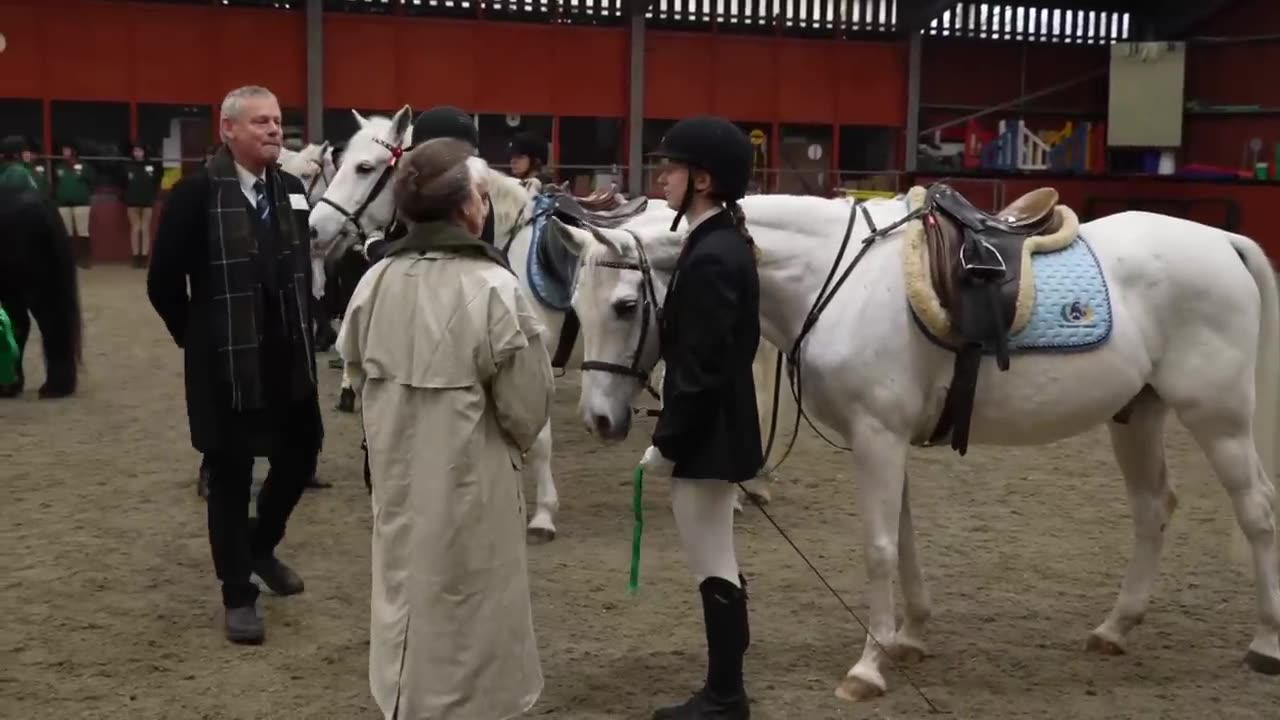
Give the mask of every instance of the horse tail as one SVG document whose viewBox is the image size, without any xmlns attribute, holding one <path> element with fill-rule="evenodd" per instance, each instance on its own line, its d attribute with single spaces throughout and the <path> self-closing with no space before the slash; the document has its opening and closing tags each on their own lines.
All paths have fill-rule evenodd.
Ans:
<svg viewBox="0 0 1280 720">
<path fill-rule="evenodd" d="M 32 204 L 38 214 L 34 219 L 43 231 L 33 234 L 44 239 L 43 254 L 39 248 L 34 249 L 33 257 L 42 257 L 46 260 L 45 287 L 41 289 L 46 295 L 51 316 L 62 325 L 66 345 L 63 351 L 70 351 L 70 360 L 76 366 L 83 366 L 82 340 L 83 336 L 83 322 L 78 281 L 76 260 L 71 238 L 56 208 L 50 199 L 41 197 L 39 201 Z M 50 347 L 46 337 L 45 342 L 46 352 L 56 349 Z"/>
<path fill-rule="evenodd" d="M 1273 505 L 1277 505 L 1273 479 L 1278 470 L 1277 446 L 1280 442 L 1280 292 L 1277 288 L 1276 272 L 1264 250 L 1252 239 L 1240 235 L 1230 234 L 1229 241 L 1246 266 L 1258 289 L 1261 301 L 1261 317 L 1255 376 L 1256 399 L 1254 423 L 1255 444 L 1271 494 Z M 1244 550 L 1244 538 L 1237 531 L 1237 553 Z M 1273 507 L 1274 512 L 1280 512 L 1280 507 Z"/>
</svg>

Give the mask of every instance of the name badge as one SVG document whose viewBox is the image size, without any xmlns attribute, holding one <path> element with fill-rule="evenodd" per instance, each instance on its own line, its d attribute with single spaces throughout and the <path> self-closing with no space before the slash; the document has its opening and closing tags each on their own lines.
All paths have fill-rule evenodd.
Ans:
<svg viewBox="0 0 1280 720">
<path fill-rule="evenodd" d="M 289 198 L 292 210 L 310 211 L 310 206 L 306 198 L 303 194 L 290 193 Z"/>
</svg>

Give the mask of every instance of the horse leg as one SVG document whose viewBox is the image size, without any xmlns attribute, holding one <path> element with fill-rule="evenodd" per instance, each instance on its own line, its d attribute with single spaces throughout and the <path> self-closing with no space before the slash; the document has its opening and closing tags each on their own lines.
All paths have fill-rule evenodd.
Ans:
<svg viewBox="0 0 1280 720">
<path fill-rule="evenodd" d="M 909 480 L 904 477 L 898 532 L 899 553 L 898 558 L 898 572 L 904 599 L 904 619 L 888 649 L 894 660 L 899 663 L 916 663 L 926 656 L 926 648 L 923 640 L 924 628 L 931 616 L 931 603 L 917 555 L 915 543 L 915 536 L 909 499 Z"/>
<path fill-rule="evenodd" d="M 1169 355 L 1168 365 L 1152 384 L 1196 439 L 1230 498 L 1238 525 L 1251 550 L 1254 567 L 1259 624 L 1244 661 L 1254 671 L 1274 675 L 1280 674 L 1280 554 L 1277 549 L 1274 510 L 1275 488 L 1259 455 L 1255 437 L 1255 403 L 1276 403 L 1275 396 L 1256 397 L 1254 368 L 1217 355 L 1207 361 L 1204 350 Z"/>
<path fill-rule="evenodd" d="M 39 391 L 39 396 L 44 399 L 51 399 L 67 397 L 75 393 L 77 382 L 77 370 L 73 336 L 69 318 L 59 317 L 56 308 L 46 296 L 31 305 L 31 313 L 41 332 L 46 370 L 46 379 Z"/>
<path fill-rule="evenodd" d="M 1275 520 L 1272 505 L 1276 489 L 1259 459 L 1248 421 L 1227 423 L 1218 418 L 1178 413 L 1198 441 L 1231 499 L 1237 521 L 1251 549 L 1255 575 L 1259 624 L 1245 658 L 1246 664 L 1255 671 L 1270 675 L 1280 675 L 1280 556 L 1277 552 Z M 1258 398 L 1262 402 L 1274 402 L 1276 398 Z"/>
<path fill-rule="evenodd" d="M 1090 651 L 1113 655 L 1125 652 L 1127 634 L 1142 622 L 1155 581 L 1167 525 L 1177 504 L 1176 496 L 1169 482 L 1164 446 L 1164 425 L 1168 408 L 1157 396 L 1144 393 L 1135 404 L 1127 424 L 1110 423 L 1109 428 L 1116 457 L 1126 484 L 1134 522 L 1134 547 L 1116 603 L 1107 618 L 1090 635 L 1086 648 Z"/>
<path fill-rule="evenodd" d="M 873 418 L 865 417 L 857 420 L 852 434 L 853 476 L 857 483 L 857 504 L 863 514 L 864 548 L 870 609 L 867 637 L 862 656 L 836 689 L 837 698 L 854 701 L 865 700 L 884 694 L 887 686 L 881 670 L 887 648 L 894 642 L 896 626 L 893 591 L 893 571 L 899 560 L 899 533 L 904 494 L 907 442 L 889 431 Z"/>
<path fill-rule="evenodd" d="M 551 425 L 548 421 L 525 456 L 524 478 L 531 476 L 536 485 L 536 506 L 535 511 L 527 526 L 528 539 L 536 543 L 550 542 L 557 535 L 553 517 L 558 511 L 558 495 L 551 470 L 552 442 Z"/>
</svg>

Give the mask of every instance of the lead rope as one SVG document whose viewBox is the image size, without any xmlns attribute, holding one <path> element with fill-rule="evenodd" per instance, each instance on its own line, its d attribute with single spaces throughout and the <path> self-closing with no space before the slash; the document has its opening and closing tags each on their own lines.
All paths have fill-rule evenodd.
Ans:
<svg viewBox="0 0 1280 720">
<path fill-rule="evenodd" d="M 846 611 L 865 632 L 867 636 L 882 652 L 889 661 L 890 668 L 901 674 L 925 703 L 932 714 L 952 714 L 951 711 L 941 709 L 932 701 L 906 670 L 903 666 L 898 663 L 852 608 L 833 587 L 824 576 L 770 514 L 761 502 L 751 494 L 746 494 L 752 503 L 765 517 Z"/>
</svg>

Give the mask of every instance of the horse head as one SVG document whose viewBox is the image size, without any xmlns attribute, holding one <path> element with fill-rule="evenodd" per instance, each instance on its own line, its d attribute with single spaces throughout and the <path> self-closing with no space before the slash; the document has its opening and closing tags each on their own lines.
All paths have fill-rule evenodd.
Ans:
<svg viewBox="0 0 1280 720">
<path fill-rule="evenodd" d="M 327 141 L 321 144 L 311 143 L 299 151 L 284 150 L 281 154 L 280 163 L 282 169 L 300 179 L 306 191 L 308 202 L 312 207 L 316 206 L 326 191 L 331 180 L 336 174 L 337 169 L 334 160 L 332 146 Z"/>
<path fill-rule="evenodd" d="M 412 142 L 412 109 L 406 104 L 393 117 L 374 116 L 366 119 L 353 109 L 359 128 L 349 141 L 340 164 L 311 213 L 309 221 L 313 256 L 323 258 L 331 252 L 341 237 L 354 235 L 355 242 L 362 243 L 373 233 L 384 232 L 394 221 L 395 208 L 390 186 L 396 164 Z"/>
<path fill-rule="evenodd" d="M 630 429 L 633 402 L 646 386 L 659 359 L 658 314 L 681 247 L 683 233 L 669 230 L 674 213 L 663 204 L 656 204 L 617 229 L 577 225 L 551 217 L 549 230 L 581 259 L 571 304 L 579 319 L 584 349 L 579 407 L 586 428 L 606 441 L 624 440 Z"/>
</svg>

